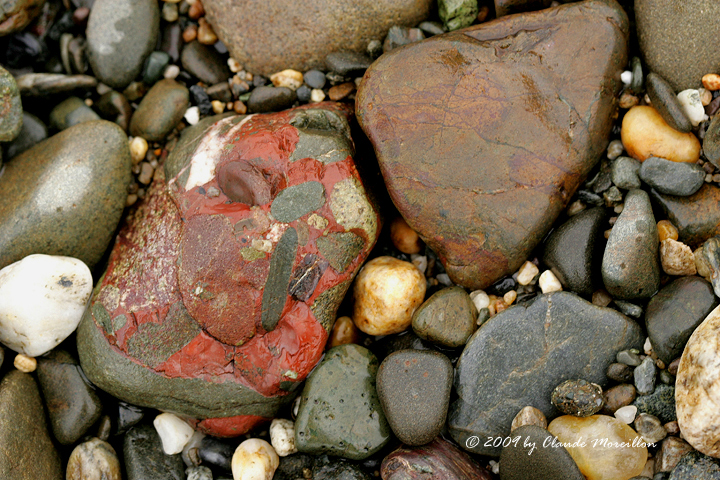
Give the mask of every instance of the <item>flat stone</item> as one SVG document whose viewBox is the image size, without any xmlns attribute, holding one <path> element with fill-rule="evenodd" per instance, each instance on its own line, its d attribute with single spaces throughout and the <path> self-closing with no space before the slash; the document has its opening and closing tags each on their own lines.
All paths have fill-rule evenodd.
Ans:
<svg viewBox="0 0 720 480">
<path fill-rule="evenodd" d="M 114 234 L 124 208 L 130 179 L 130 153 L 126 134 L 115 124 L 102 120 L 83 123 L 67 129 L 25 151 L 6 164 L 0 183 L 6 199 L 0 206 L 0 267 L 4 267 L 31 254 L 38 253 L 69 256 L 83 261 L 92 269 L 104 254 Z M 33 182 L 26 182 L 29 177 L 37 180 Z"/>
<path fill-rule="evenodd" d="M 140 74 L 145 60 L 156 44 L 159 32 L 160 16 L 158 3 L 153 0 L 95 0 L 89 16 L 87 30 L 87 53 L 89 62 L 95 75 L 104 83 L 114 88 L 124 88 Z"/>
<path fill-rule="evenodd" d="M 393 50 L 406 45 L 424 40 L 425 38 L 423 31 L 418 28 L 412 28 L 395 25 L 390 28 L 382 46 L 383 53 L 387 53 Z"/>
<path fill-rule="evenodd" d="M 658 291 L 660 284 L 660 267 L 658 259 L 659 244 L 657 227 L 648 195 L 642 190 L 636 189 L 628 192 L 625 198 L 623 211 L 618 217 L 610 233 L 603 257 L 601 272 L 606 290 L 614 297 L 628 300 L 651 297 Z"/>
<path fill-rule="evenodd" d="M 554 437 L 546 429 L 531 425 L 527 425 L 514 430 L 510 436 L 511 442 L 507 447 L 503 448 L 500 457 L 500 480 L 585 480 L 574 460 L 563 446 L 553 446 Z M 519 441 L 514 442 L 517 437 Z"/>
<path fill-rule="evenodd" d="M 676 130 L 686 133 L 692 131 L 692 125 L 677 97 L 673 88 L 658 74 L 651 72 L 646 77 L 646 91 L 652 105 L 669 125 Z"/>
<path fill-rule="evenodd" d="M 449 442 L 441 438 L 437 438 L 430 443 L 422 446 L 402 446 L 395 450 L 383 459 L 380 470 L 383 480 L 423 480 L 427 478 L 428 472 L 432 472 L 433 479 L 444 480 L 462 480 L 466 479 L 483 480 L 491 480 L 492 476 L 490 472 L 482 468 L 464 452 Z"/>
<path fill-rule="evenodd" d="M 381 363 L 377 376 L 377 390 L 381 405 L 393 432 L 398 439 L 408 445 L 422 445 L 430 442 L 441 432 L 445 424 L 453 378 L 453 368 L 449 358 L 438 352 L 410 350 L 405 350 L 391 354 Z"/>
<path fill-rule="evenodd" d="M 475 333 L 466 346 L 456 366 L 455 387 L 459 397 L 449 408 L 449 432 L 462 448 L 473 434 L 480 438 L 508 436 L 512 418 L 525 406 L 535 406 L 548 417 L 558 415 L 550 400 L 552 390 L 566 378 L 581 378 L 602 386 L 607 382 L 605 371 L 614 360 L 617 351 L 641 346 L 644 339 L 639 326 L 617 311 L 593 305 L 567 291 L 538 296 L 530 305 L 513 306 L 492 317 Z M 469 451 L 486 455 L 499 455 L 499 447 L 487 447 L 481 442 Z"/>
<path fill-rule="evenodd" d="M 638 413 L 646 413 L 660 418 L 663 423 L 671 422 L 676 420 L 675 387 L 659 383 L 651 394 L 637 397 L 632 404 L 638 408 Z"/>
<path fill-rule="evenodd" d="M 671 473 L 667 480 L 720 480 L 720 462 L 718 459 L 709 457 L 697 451 L 693 451 L 683 456 Z"/>
<path fill-rule="evenodd" d="M 0 142 L 8 142 L 14 140 L 19 134 L 22 128 L 23 116 L 23 110 L 18 86 L 13 76 L 6 70 L 0 66 Z"/>
<path fill-rule="evenodd" d="M 183 85 L 171 79 L 163 79 L 155 84 L 141 101 L 130 121 L 130 133 L 135 136 L 141 136 L 149 141 L 162 141 L 182 119 L 189 105 L 189 90 Z"/>
<path fill-rule="evenodd" d="M 35 116 L 27 112 L 23 112 L 23 116 L 22 127 L 17 137 L 12 141 L 4 145 L 4 155 L 7 160 L 11 159 L 21 153 L 48 137 L 48 130 L 44 123 Z"/>
<path fill-rule="evenodd" d="M 641 180 L 663 194 L 686 197 L 694 194 L 703 186 L 706 173 L 703 168 L 696 164 L 678 162 L 674 162 L 656 157 L 650 157 L 642 163 L 639 172 Z"/>
<path fill-rule="evenodd" d="M 633 158 L 624 156 L 620 156 L 613 161 L 611 169 L 612 182 L 619 188 L 628 190 L 642 187 L 641 186 L 641 182 L 638 174 L 641 164 L 639 161 Z"/>
<path fill-rule="evenodd" d="M 203 3 L 209 20 L 221 41 L 227 46 L 231 56 L 237 60 L 249 71 L 267 76 L 287 68 L 304 71 L 314 68 L 324 68 L 326 55 L 342 50 L 363 53 L 371 40 L 382 40 L 392 25 L 414 26 L 429 16 L 432 0 L 323 0 L 310 3 L 290 4 L 282 0 L 253 0 L 239 3 L 232 0 L 207 0 Z M 270 24 L 265 20 L 272 17 L 276 20 Z"/>
<path fill-rule="evenodd" d="M 335 52 L 328 54 L 325 58 L 325 64 L 328 70 L 344 76 L 362 76 L 373 61 L 369 57 L 362 53 L 350 52 L 343 51 L 341 52 Z M 315 88 L 323 88 L 321 87 L 312 87 Z"/>
<path fill-rule="evenodd" d="M 703 141 L 703 151 L 707 159 L 714 165 L 720 169 L 720 115 L 714 115 L 706 131 Z"/>
<path fill-rule="evenodd" d="M 438 291 L 425 301 L 415 312 L 412 319 L 412 327 L 416 334 L 421 338 L 446 347 L 455 348 L 464 346 L 468 339 L 476 330 L 477 311 L 468 294 L 460 287 L 451 287 Z"/>
<path fill-rule="evenodd" d="M 627 17 L 615 2 L 593 0 L 508 18 L 435 37 L 379 58 L 367 71 L 357 93 L 358 120 L 375 149 L 391 197 L 406 221 L 440 257 L 452 282 L 472 289 L 485 288 L 501 277 L 515 272 L 546 234 L 582 180 L 602 155 L 612 124 L 615 92 L 620 89 L 619 74 L 626 64 Z M 584 71 L 581 81 L 575 73 Z M 416 73 L 408 80 L 408 71 Z"/>
<path fill-rule="evenodd" d="M 296 93 L 292 90 L 286 87 L 279 87 L 261 86 L 253 90 L 247 103 L 248 111 L 252 113 L 260 113 L 278 111 L 291 107 L 296 99 Z"/>
<path fill-rule="evenodd" d="M 230 77 L 231 73 L 226 63 L 222 57 L 214 48 L 201 44 L 197 41 L 193 41 L 183 47 L 181 57 L 182 67 L 192 75 L 208 85 L 212 85 L 226 81 Z"/>
<path fill-rule="evenodd" d="M 27 97 L 42 97 L 60 93 L 71 92 L 77 90 L 88 90 L 97 86 L 98 82 L 97 78 L 87 75 L 67 75 L 55 73 L 29 73 L 17 77 L 17 84 L 21 95 Z"/>
<path fill-rule="evenodd" d="M 720 201 L 720 188 L 714 185 L 705 184 L 694 194 L 687 197 L 680 197 L 662 194 L 654 190 L 649 191 L 653 202 L 660 206 L 670 222 L 677 227 L 679 234 L 679 240 L 692 248 L 696 248 L 710 238 L 720 233 L 720 209 L 716 208 Z"/>
<path fill-rule="evenodd" d="M 153 426 L 145 425 L 130 430 L 125 436 L 123 444 L 124 467 L 128 480 L 185 480 L 185 468 L 180 454 L 172 455 L 166 455 L 163 450 L 161 439 Z"/>
</svg>

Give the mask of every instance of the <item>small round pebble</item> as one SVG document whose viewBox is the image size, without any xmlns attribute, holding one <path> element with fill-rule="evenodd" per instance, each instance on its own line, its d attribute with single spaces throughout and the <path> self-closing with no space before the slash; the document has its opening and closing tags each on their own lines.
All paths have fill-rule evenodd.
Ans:
<svg viewBox="0 0 720 480">
<path fill-rule="evenodd" d="M 88 441 L 80 444 L 74 448 L 69 458 L 66 470 L 66 480 L 121 480 L 121 473 L 120 464 L 115 451 L 110 444 L 97 438 L 93 438 Z"/>
<path fill-rule="evenodd" d="M 390 235 L 393 245 L 401 252 L 407 254 L 416 254 L 420 252 L 423 246 L 423 243 L 419 236 L 407 223 L 402 217 L 396 217 L 392 222 L 390 226 Z"/>
<path fill-rule="evenodd" d="M 547 425 L 548 425 L 546 416 L 537 408 L 530 406 L 526 406 L 515 416 L 511 424 L 511 432 L 523 426 L 532 425 L 547 429 Z"/>
<path fill-rule="evenodd" d="M 619 420 L 624 423 L 629 425 L 635 420 L 637 413 L 637 407 L 633 405 L 628 405 L 623 407 L 622 407 L 615 411 L 614 416 Z"/>
<path fill-rule="evenodd" d="M 311 92 L 311 102 L 314 103 L 322 102 L 325 98 L 325 94 L 323 90 L 319 89 L 313 89 Z"/>
<path fill-rule="evenodd" d="M 271 480 L 279 464 L 279 459 L 278 455 L 269 443 L 261 439 L 256 438 L 252 438 L 242 442 L 237 448 L 232 458 L 232 468 L 233 480 Z"/>
<path fill-rule="evenodd" d="M 696 127 L 703 121 L 707 120 L 708 118 L 703 107 L 699 91 L 694 89 L 686 89 L 677 94 L 678 99 L 692 125 Z"/>
<path fill-rule="evenodd" d="M 640 366 L 636 367 L 633 373 L 635 386 L 639 395 L 649 395 L 654 391 L 657 368 L 652 358 L 648 357 L 643 360 Z"/>
<path fill-rule="evenodd" d="M 562 291 L 562 286 L 560 282 L 554 274 L 549 270 L 545 270 L 541 275 L 538 281 L 542 293 L 549 293 L 558 291 Z"/>
<path fill-rule="evenodd" d="M 14 360 L 14 367 L 18 370 L 25 373 L 30 373 L 35 371 L 37 367 L 37 360 L 33 357 L 28 356 L 23 354 L 17 354 Z"/>
<path fill-rule="evenodd" d="M 200 119 L 200 112 L 198 106 L 192 106 L 185 111 L 184 118 L 189 125 L 194 125 L 198 123 Z"/>
<path fill-rule="evenodd" d="M 153 424 L 161 439 L 164 452 L 168 455 L 180 454 L 193 435 L 194 429 L 184 421 L 175 415 L 170 413 L 162 413 L 154 419 Z"/>
<path fill-rule="evenodd" d="M 661 242 L 667 239 L 678 240 L 678 231 L 676 227 L 668 220 L 662 220 L 657 223 L 658 233 L 658 237 Z"/>
<path fill-rule="evenodd" d="M 712 91 L 720 90 L 720 75 L 714 73 L 710 73 L 712 74 L 707 74 L 702 77 L 702 83 L 705 89 Z"/>
<path fill-rule="evenodd" d="M 622 141 L 616 139 L 611 141 L 607 148 L 607 158 L 610 160 L 614 160 L 622 154 L 624 150 L 624 146 Z"/>
<path fill-rule="evenodd" d="M 539 273 L 538 267 L 533 263 L 527 260 L 521 267 L 518 271 L 517 276 L 517 282 L 521 285 L 526 286 L 530 284 L 533 280 Z"/>
<path fill-rule="evenodd" d="M 140 137 L 133 137 L 129 144 L 131 154 L 131 158 L 134 165 L 140 163 L 144 159 L 146 154 L 148 150 L 148 143 L 144 138 Z"/>
<path fill-rule="evenodd" d="M 652 415 L 645 413 L 640 413 L 637 417 L 634 422 L 635 429 L 638 434 L 640 434 L 645 442 L 650 444 L 654 444 L 658 443 L 667 436 L 667 432 L 659 419 Z"/>
<path fill-rule="evenodd" d="M 272 446 L 275 450 L 278 456 L 283 457 L 297 452 L 297 449 L 295 445 L 295 435 L 294 422 L 288 419 L 276 418 L 272 420 L 269 431 Z"/>
<path fill-rule="evenodd" d="M 318 70 L 308 70 L 304 75 L 304 81 L 310 88 L 315 89 L 321 89 L 325 86 L 326 82 L 326 77 L 324 73 Z"/>
<path fill-rule="evenodd" d="M 478 311 L 489 307 L 490 303 L 490 299 L 488 295 L 485 291 L 481 290 L 477 290 L 470 293 L 470 297 L 473 303 Z"/>
<path fill-rule="evenodd" d="M 602 388 L 598 385 L 582 379 L 572 379 L 564 382 L 554 389 L 551 396 L 551 400 L 553 404 L 558 410 L 564 414 L 580 417 L 587 417 L 593 415 L 602 409 L 603 403 L 603 395 Z"/>
</svg>

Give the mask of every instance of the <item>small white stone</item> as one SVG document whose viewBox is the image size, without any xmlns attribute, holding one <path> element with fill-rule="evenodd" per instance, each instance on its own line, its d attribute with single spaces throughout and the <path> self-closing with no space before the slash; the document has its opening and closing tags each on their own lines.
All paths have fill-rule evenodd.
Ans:
<svg viewBox="0 0 720 480">
<path fill-rule="evenodd" d="M 198 106 L 192 106 L 185 111 L 184 117 L 189 125 L 194 125 L 198 123 L 200 118 L 200 114 Z"/>
<path fill-rule="evenodd" d="M 148 144 L 146 140 L 142 137 L 133 137 L 129 144 L 131 155 L 132 162 L 134 165 L 140 163 L 145 157 L 148 150 Z"/>
<path fill-rule="evenodd" d="M 179 19 L 178 7 L 176 3 L 165 3 L 162 8 L 162 15 L 164 20 L 168 22 L 174 22 Z"/>
<path fill-rule="evenodd" d="M 485 291 L 481 290 L 477 290 L 470 293 L 470 297 L 478 311 L 482 310 L 484 308 L 488 308 L 490 304 L 490 300 L 488 295 Z"/>
<path fill-rule="evenodd" d="M 490 460 L 489 463 L 491 470 L 494 474 L 499 475 L 500 471 L 500 461 Z"/>
<path fill-rule="evenodd" d="M 165 454 L 170 455 L 181 453 L 186 445 L 194 434 L 194 429 L 184 421 L 175 415 L 170 413 L 162 413 L 154 419 L 153 424 L 161 439 Z"/>
<path fill-rule="evenodd" d="M 30 357 L 26 355 L 22 354 L 17 354 L 14 360 L 14 367 L 18 370 L 25 373 L 30 373 L 36 370 L 37 366 L 37 361 L 34 357 Z"/>
<path fill-rule="evenodd" d="M 177 78 L 180 72 L 180 68 L 176 65 L 168 65 L 165 69 L 163 75 L 164 79 L 173 79 Z"/>
<path fill-rule="evenodd" d="M 315 103 L 322 102 L 325 98 L 325 94 L 323 90 L 321 89 L 312 89 L 311 94 L 311 103 Z"/>
<path fill-rule="evenodd" d="M 645 341 L 643 349 L 644 349 L 644 353 L 647 355 L 651 355 L 653 351 L 653 348 L 649 337 L 647 337 Z"/>
<path fill-rule="evenodd" d="M 271 81 L 275 87 L 286 87 L 296 91 L 303 83 L 304 78 L 302 73 L 296 70 L 291 69 L 287 69 L 280 72 L 275 73 L 270 76 Z"/>
<path fill-rule="evenodd" d="M 294 422 L 290 420 L 278 418 L 272 420 L 269 431 L 272 446 L 280 457 L 284 457 L 297 452 L 298 451 L 295 445 L 295 437 Z"/>
<path fill-rule="evenodd" d="M 621 75 L 621 80 L 624 85 L 629 85 L 632 83 L 633 75 L 631 71 L 623 71 Z"/>
<path fill-rule="evenodd" d="M 77 328 L 92 292 L 93 280 L 89 268 L 80 260 L 70 257 L 33 254 L 0 270 L 0 341 L 14 351 L 33 357 L 41 355 L 51 350 L 64 340 Z"/>
<path fill-rule="evenodd" d="M 700 92 L 694 89 L 686 89 L 677 94 L 677 97 L 692 125 L 697 126 L 703 121 L 708 119 L 701 101 Z"/>
<path fill-rule="evenodd" d="M 243 67 L 238 61 L 231 57 L 229 57 L 227 61 L 228 66 L 229 68 L 232 73 L 237 73 L 242 71 Z"/>
<path fill-rule="evenodd" d="M 278 455 L 269 443 L 261 439 L 255 438 L 251 438 L 241 443 L 237 448 L 232 458 L 232 471 L 234 480 L 271 480 L 279 464 L 279 459 Z"/>
<path fill-rule="evenodd" d="M 448 274 L 444 273 L 441 273 L 436 276 L 437 281 L 441 284 L 448 287 L 453 286 L 453 283 L 450 278 Z"/>
<path fill-rule="evenodd" d="M 562 291 L 562 286 L 557 277 L 549 270 L 545 270 L 541 275 L 539 279 L 538 283 L 543 293 L 548 293 L 558 291 Z"/>
<path fill-rule="evenodd" d="M 634 422 L 635 418 L 637 414 L 637 407 L 633 405 L 630 405 L 619 408 L 613 415 L 620 421 L 628 425 Z"/>
<path fill-rule="evenodd" d="M 426 272 L 428 263 L 426 256 L 417 254 L 411 254 L 411 261 L 418 269 L 423 275 Z"/>
<path fill-rule="evenodd" d="M 623 144 L 621 140 L 616 139 L 610 142 L 607 149 L 607 158 L 610 160 L 614 160 L 622 154 L 624 150 Z"/>
<path fill-rule="evenodd" d="M 199 457 L 198 450 L 203 439 L 205 435 L 199 431 L 195 431 L 190 439 L 187 443 L 183 448 L 181 455 L 183 461 L 187 467 L 191 467 L 197 465 L 200 461 Z"/>
<path fill-rule="evenodd" d="M 535 277 L 539 274 L 539 270 L 537 266 L 533 263 L 527 260 L 521 267 L 518 271 L 517 276 L 517 282 L 521 285 L 526 286 L 530 284 Z"/>
</svg>

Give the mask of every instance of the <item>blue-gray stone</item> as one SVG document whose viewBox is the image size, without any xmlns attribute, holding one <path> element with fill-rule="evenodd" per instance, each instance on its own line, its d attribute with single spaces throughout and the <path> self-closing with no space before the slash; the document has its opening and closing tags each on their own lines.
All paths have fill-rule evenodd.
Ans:
<svg viewBox="0 0 720 480">
<path fill-rule="evenodd" d="M 276 197 L 272 203 L 271 208 L 271 212 L 274 218 L 279 221 L 285 223 L 289 223 L 301 217 L 322 207 L 325 203 L 325 191 L 323 186 L 320 182 L 314 181 L 310 181 L 301 184 L 288 187 L 281 191 Z"/>
<path fill-rule="evenodd" d="M 704 169 L 698 165 L 693 163 L 675 162 L 656 157 L 650 157 L 643 162 L 640 168 L 639 173 L 640 179 L 661 193 L 676 196 L 689 196 L 697 192 L 704 183 L 705 173 Z"/>
</svg>

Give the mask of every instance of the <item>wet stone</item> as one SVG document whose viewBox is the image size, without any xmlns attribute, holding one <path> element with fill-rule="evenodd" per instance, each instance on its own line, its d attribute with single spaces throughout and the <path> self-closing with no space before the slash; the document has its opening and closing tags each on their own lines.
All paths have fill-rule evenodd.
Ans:
<svg viewBox="0 0 720 480">
<path fill-rule="evenodd" d="M 213 48 L 199 43 L 197 40 L 183 46 L 181 57 L 182 67 L 192 75 L 208 85 L 214 85 L 226 81 L 230 76 L 230 71 L 221 55 Z"/>
<path fill-rule="evenodd" d="M 692 248 L 696 248 L 704 242 L 715 235 L 720 234 L 720 209 L 716 208 L 720 200 L 720 188 L 714 185 L 705 184 L 694 194 L 687 197 L 680 197 L 662 194 L 654 190 L 649 191 L 653 202 L 659 205 L 669 221 L 678 228 L 679 240 Z"/>
<path fill-rule="evenodd" d="M 21 131 L 23 120 L 23 113 L 20 95 L 17 84 L 13 76 L 6 70 L 0 66 L 0 142 L 8 142 L 16 138 Z"/>
<path fill-rule="evenodd" d="M 716 236 L 707 240 L 694 254 L 694 258 L 695 262 L 698 267 L 698 273 L 711 283 L 716 296 L 720 297 L 720 236 Z"/>
<path fill-rule="evenodd" d="M 235 451 L 235 445 L 210 436 L 205 436 L 201 441 L 198 450 L 199 457 L 203 463 L 219 468 L 225 471 L 231 471 L 232 458 Z"/>
<path fill-rule="evenodd" d="M 445 347 L 456 348 L 464 345 L 477 328 L 476 322 L 477 312 L 473 302 L 462 287 L 452 287 L 438 291 L 425 301 L 415 312 L 412 319 L 412 328 L 419 337 Z"/>
<path fill-rule="evenodd" d="M 518 442 L 512 442 L 502 450 L 500 457 L 500 480 L 585 480 L 575 462 L 564 447 L 551 445 L 554 438 L 546 429 L 531 425 L 518 428 L 512 432 L 510 439 L 520 438 Z"/>
<path fill-rule="evenodd" d="M 627 190 L 635 189 L 641 187 L 641 182 L 639 176 L 639 172 L 641 165 L 639 161 L 633 158 L 624 156 L 620 156 L 613 161 L 611 173 L 612 177 L 612 182 L 619 188 Z"/>
<path fill-rule="evenodd" d="M 180 455 L 166 455 L 163 450 L 161 440 L 155 429 L 151 426 L 146 425 L 132 428 L 125 436 L 123 444 L 124 465 L 128 480 L 185 480 L 183 460 Z"/>
<path fill-rule="evenodd" d="M 692 125 L 685 112 L 672 87 L 660 76 L 652 72 L 646 76 L 646 92 L 651 101 L 652 105 L 669 125 L 676 130 L 686 133 L 692 131 Z"/>
<path fill-rule="evenodd" d="M 651 394 L 637 397 L 632 404 L 637 407 L 639 413 L 646 413 L 658 417 L 664 424 L 676 420 L 675 391 L 674 386 L 659 384 Z"/>
<path fill-rule="evenodd" d="M 58 130 L 64 130 L 75 125 L 82 123 L 100 119 L 100 117 L 78 97 L 71 97 L 58 104 L 50 113 L 50 123 L 52 127 Z"/>
<path fill-rule="evenodd" d="M 492 476 L 488 471 L 482 468 L 464 452 L 449 442 L 441 438 L 437 438 L 430 443 L 422 446 L 402 446 L 391 453 L 383 459 L 380 470 L 381 476 L 384 480 L 423 480 L 427 478 L 428 472 L 432 472 L 433 478 L 452 480 L 472 479 L 477 480 L 491 480 Z"/>
<path fill-rule="evenodd" d="M 44 123 L 37 117 L 27 112 L 23 112 L 22 127 L 17 137 L 12 141 L 4 145 L 4 156 L 6 161 L 11 159 L 21 153 L 48 137 L 48 130 Z"/>
<path fill-rule="evenodd" d="M 187 88 L 174 80 L 165 79 L 158 82 L 153 86 L 140 103 L 130 122 L 130 133 L 135 136 L 141 136 L 149 141 L 162 141 L 182 119 L 189 103 L 189 92 Z"/>
<path fill-rule="evenodd" d="M 552 404 L 562 413 L 566 415 L 571 415 L 579 417 L 586 417 L 594 414 L 601 410 L 603 406 L 603 395 L 602 388 L 598 385 L 581 380 L 567 380 L 556 387 L 553 391 L 551 397 Z"/>
<path fill-rule="evenodd" d="M 291 107 L 296 98 L 296 93 L 292 90 L 286 87 L 275 87 L 263 86 L 258 87 L 253 90 L 247 103 L 248 111 L 252 113 L 257 113 L 279 111 Z"/>
<path fill-rule="evenodd" d="M 663 194 L 686 197 L 692 195 L 697 192 L 704 183 L 705 172 L 702 167 L 696 164 L 678 162 L 674 162 L 656 157 L 650 157 L 642 163 L 639 171 L 639 175 L 642 181 L 654 188 L 659 192 Z"/>
<path fill-rule="evenodd" d="M 642 361 L 638 354 L 634 351 L 630 350 L 624 350 L 617 353 L 616 358 L 617 362 L 622 363 L 631 367 L 636 367 L 640 365 Z"/>
<path fill-rule="evenodd" d="M 119 400 L 117 410 L 117 429 L 119 433 L 123 433 L 138 423 L 144 418 L 145 410 L 139 407 Z"/>
<path fill-rule="evenodd" d="M 335 52 L 328 54 L 325 58 L 325 64 L 328 70 L 332 71 L 344 76 L 362 76 L 365 71 L 372 63 L 371 59 L 362 53 L 348 52 Z M 323 88 L 321 87 L 312 87 L 315 88 Z"/>
<path fill-rule="evenodd" d="M 671 473 L 667 480 L 720 480 L 720 460 L 707 456 L 697 451 L 692 451 L 683 456 Z"/>
</svg>

